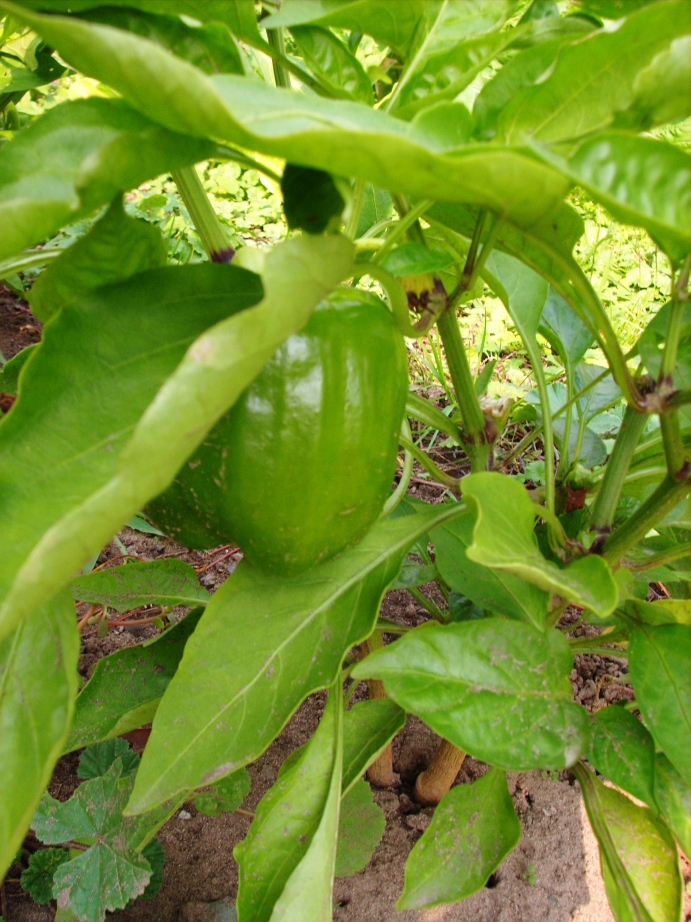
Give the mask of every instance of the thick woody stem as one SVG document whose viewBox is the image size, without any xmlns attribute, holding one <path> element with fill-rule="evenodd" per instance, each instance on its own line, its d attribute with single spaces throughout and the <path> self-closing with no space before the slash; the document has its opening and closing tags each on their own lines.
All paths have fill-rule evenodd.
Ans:
<svg viewBox="0 0 691 922">
<path fill-rule="evenodd" d="M 415 787 L 415 798 L 422 806 L 433 806 L 438 804 L 451 787 L 464 761 L 466 753 L 447 741 L 443 739 L 427 770 L 421 773 L 416 780 Z"/>
<path fill-rule="evenodd" d="M 397 779 L 393 771 L 392 758 L 392 746 L 390 742 L 373 763 L 368 768 L 366 774 L 370 783 L 377 787 L 387 787 L 395 783 Z M 372 679 L 367 681 L 370 699 L 381 698 L 387 698 L 382 681 Z M 376 633 L 362 644 L 364 657 L 382 645 L 381 634 Z"/>
</svg>

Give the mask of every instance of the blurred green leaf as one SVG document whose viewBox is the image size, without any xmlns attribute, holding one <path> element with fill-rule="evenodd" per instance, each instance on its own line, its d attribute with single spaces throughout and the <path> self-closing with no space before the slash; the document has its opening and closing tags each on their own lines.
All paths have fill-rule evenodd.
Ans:
<svg viewBox="0 0 691 922">
<path fill-rule="evenodd" d="M 310 234 L 321 234 L 326 230 L 332 219 L 340 217 L 345 207 L 345 202 L 334 180 L 330 174 L 323 171 L 287 163 L 281 181 L 281 190 L 283 195 L 285 216 L 290 229 L 301 229 Z"/>
<path fill-rule="evenodd" d="M 691 785 L 687 784 L 666 756 L 662 753 L 658 753 L 655 758 L 654 795 L 656 805 L 684 851 L 688 855 L 691 851 Z"/>
<path fill-rule="evenodd" d="M 390 699 L 379 698 L 356 703 L 344 715 L 344 743 L 342 792 L 344 797 L 357 782 L 364 772 L 394 737 L 396 733 L 404 727 L 406 719 L 405 711 Z"/>
<path fill-rule="evenodd" d="M 386 822 L 382 809 L 374 801 L 371 788 L 365 780 L 359 779 L 342 799 L 340 811 L 335 871 L 335 877 L 346 877 L 351 876 L 363 870 L 369 862 L 384 833 Z"/>
<path fill-rule="evenodd" d="M 234 812 L 241 804 L 250 791 L 250 778 L 246 768 L 241 768 L 217 782 L 209 791 L 205 791 L 195 796 L 194 805 L 199 812 L 206 815 L 215 816 L 225 812 Z"/>
<path fill-rule="evenodd" d="M 650 806 L 654 806 L 653 783 L 655 767 L 655 744 L 642 722 L 619 705 L 601 708 L 591 719 L 588 759 L 597 770 L 616 785 Z"/>
<path fill-rule="evenodd" d="M 168 606 L 179 605 L 195 606 L 207 603 L 210 598 L 209 592 L 199 584 L 197 574 L 191 566 L 178 559 L 173 558 L 142 562 L 134 562 L 89 573 L 73 580 L 71 584 L 73 594 L 76 600 L 105 605 L 121 612 L 152 604 Z"/>
<path fill-rule="evenodd" d="M 311 26 L 296 26 L 291 29 L 291 33 L 306 64 L 323 85 L 327 86 L 336 96 L 370 104 L 374 101 L 372 83 L 360 62 L 336 36 L 328 29 Z"/>
</svg>

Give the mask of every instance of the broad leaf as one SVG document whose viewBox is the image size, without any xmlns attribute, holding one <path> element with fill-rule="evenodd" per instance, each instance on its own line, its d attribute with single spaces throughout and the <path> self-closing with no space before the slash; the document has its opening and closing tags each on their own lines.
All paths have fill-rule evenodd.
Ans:
<svg viewBox="0 0 691 922">
<path fill-rule="evenodd" d="M 539 141 L 552 142 L 579 138 L 611 126 L 618 112 L 627 108 L 634 100 L 634 82 L 638 73 L 675 39 L 689 32 L 691 25 L 691 10 L 685 0 L 674 2 L 654 3 L 573 44 L 563 47 L 553 68 L 546 79 L 519 92 L 504 109 L 499 119 L 499 135 L 505 143 L 516 143 L 528 137 Z"/>
<path fill-rule="evenodd" d="M 75 599 L 84 602 L 102 604 L 122 613 L 141 606 L 152 604 L 166 606 L 182 605 L 195 606 L 207 603 L 210 597 L 209 592 L 200 585 L 195 571 L 190 565 L 174 558 L 142 562 L 135 562 L 90 573 L 72 580 L 71 587 Z"/>
<path fill-rule="evenodd" d="M 593 555 L 577 559 L 562 569 L 544 558 L 539 549 L 533 530 L 534 517 L 539 514 L 539 509 L 531 500 L 526 490 L 517 480 L 497 473 L 488 472 L 467 476 L 463 481 L 463 496 L 476 514 L 472 543 L 466 550 L 468 558 L 487 567 L 499 569 L 532 583 L 544 591 L 556 593 L 562 597 L 592 610 L 602 618 L 611 613 L 618 601 L 618 591 L 611 572 L 603 559 Z"/>
<path fill-rule="evenodd" d="M 686 855 L 691 854 L 691 785 L 687 784 L 664 754 L 658 752 L 655 763 L 655 779 L 654 786 L 655 802 L 660 812 L 677 839 Z"/>
<path fill-rule="evenodd" d="M 591 720 L 588 759 L 599 772 L 619 787 L 630 793 L 650 806 L 654 805 L 653 783 L 655 768 L 655 744 L 642 722 L 620 706 L 609 706 L 598 711 Z"/>
<path fill-rule="evenodd" d="M 63 748 L 72 716 L 77 688 L 77 663 L 79 643 L 73 604 L 69 592 L 62 591 L 52 600 L 32 613 L 28 619 L 0 644 L 0 788 L 3 792 L 0 801 L 0 875 L 4 875 L 22 842 L 39 799 L 49 781 L 55 764 Z"/>
<path fill-rule="evenodd" d="M 292 29 L 291 33 L 305 62 L 315 76 L 337 96 L 370 104 L 374 101 L 372 83 L 360 62 L 330 30 L 311 26 L 299 26 Z"/>
<path fill-rule="evenodd" d="M 246 837 L 233 851 L 240 870 L 237 905 L 240 917 L 257 922 L 282 919 L 286 922 L 329 918 L 320 913 L 323 897 L 330 899 L 334 868 L 341 787 L 342 717 L 340 685 L 331 690 L 325 711 L 318 728 L 299 759 L 280 775 L 277 781 L 259 803 L 254 820 Z M 308 885 L 303 873 L 315 864 L 325 873 L 313 876 Z M 295 904 L 307 900 L 302 916 L 295 914 Z M 300 893 L 299 886 L 302 882 L 305 892 Z"/>
<path fill-rule="evenodd" d="M 405 724 L 406 712 L 390 699 L 380 698 L 357 703 L 344 715 L 343 792 L 344 796 L 356 784 L 366 769 L 377 757 Z"/>
<path fill-rule="evenodd" d="M 157 125 L 134 110 L 123 100 L 94 98 L 60 105 L 45 113 L 0 150 L 0 258 L 12 255 L 51 236 L 63 225 L 74 221 L 113 199 L 120 192 L 134 187 L 164 171 L 191 164 L 209 155 L 213 147 L 209 142 L 176 134 Z"/>
<path fill-rule="evenodd" d="M 431 824 L 409 855 L 405 869 L 405 889 L 397 904 L 397 909 L 419 909 L 461 900 L 484 887 L 490 875 L 520 840 L 521 829 L 507 785 L 505 772 L 495 768 L 471 784 L 456 785 L 446 794 L 436 809 Z"/>
<path fill-rule="evenodd" d="M 591 333 L 558 292 L 557 293 L 551 286 L 540 318 L 539 331 L 550 343 L 570 369 L 574 369 L 581 361 L 593 342 L 593 338 Z"/>
<path fill-rule="evenodd" d="M 35 902 L 43 904 L 48 903 L 53 897 L 53 880 L 54 874 L 58 867 L 69 859 L 69 850 L 62 848 L 39 849 L 32 854 L 27 867 L 21 874 L 21 887 Z"/>
<path fill-rule="evenodd" d="M 400 640 L 373 653 L 355 667 L 354 678 L 380 678 L 391 698 L 426 722 L 437 733 L 475 757 L 496 766 L 512 770 L 567 767 L 584 751 L 587 740 L 587 718 L 584 710 L 573 703 L 569 675 L 574 660 L 563 634 L 551 629 L 543 633 L 527 625 L 495 618 L 444 625 L 433 624 L 404 635 Z"/>
<path fill-rule="evenodd" d="M 234 812 L 240 806 L 250 790 L 250 778 L 247 769 L 243 768 L 222 779 L 209 790 L 197 795 L 194 800 L 194 804 L 198 812 L 206 815 L 215 816 L 225 812 Z"/>
<path fill-rule="evenodd" d="M 414 276 L 429 273 L 436 273 L 454 263 L 454 256 L 447 251 L 438 249 L 430 249 L 422 244 L 411 241 L 395 248 L 387 256 L 382 264 L 385 269 L 396 277 Z"/>
<path fill-rule="evenodd" d="M 409 126 L 399 119 L 357 103 L 298 94 L 233 75 L 209 76 L 149 41 L 129 33 L 71 19 L 22 12 L 21 17 L 57 48 L 61 56 L 81 71 L 112 86 L 144 114 L 175 131 L 196 136 L 220 138 L 257 151 L 344 176 L 352 176 L 414 196 L 475 203 L 501 214 L 525 228 L 556 210 L 568 190 L 570 181 L 525 152 L 471 145 L 452 155 L 435 154 L 436 144 L 428 145 L 409 135 Z"/>
<path fill-rule="evenodd" d="M 67 315 L 65 309 L 46 334 L 41 350 L 58 367 L 58 374 L 46 379 L 47 366 L 32 361 L 25 376 L 26 404 L 37 403 L 46 425 L 39 428 L 36 420 L 20 413 L 22 394 L 0 430 L 0 445 L 21 453 L 28 445 L 17 441 L 22 425 L 41 446 L 41 460 L 55 476 L 41 481 L 48 498 L 39 496 L 35 482 L 29 495 L 25 491 L 26 465 L 14 475 L 13 491 L 31 510 L 32 533 L 16 540 L 11 559 L 4 557 L 0 571 L 0 588 L 4 591 L 17 565 L 22 567 L 0 611 L 0 631 L 6 630 L 62 585 L 140 509 L 170 484 L 181 465 L 288 335 L 305 325 L 314 307 L 349 271 L 353 246 L 344 238 L 335 236 L 293 238 L 274 248 L 266 259 L 262 277 L 266 296 L 253 310 L 240 310 L 258 299 L 260 278 L 233 266 L 205 265 L 157 270 L 138 276 L 136 284 L 125 283 L 90 296 L 80 312 L 99 321 L 95 340 L 101 344 L 103 365 L 150 354 L 147 364 L 112 369 L 114 377 L 123 376 L 128 389 L 101 386 L 112 403 L 106 414 L 99 386 L 76 403 L 69 398 L 73 379 L 62 381 L 61 363 L 67 363 L 72 377 L 75 358 L 64 353 L 54 332 Z M 64 433 L 67 420 L 78 427 L 74 449 L 79 477 L 65 462 L 61 437 L 54 441 L 51 426 Z M 104 316 L 98 309 L 104 299 L 118 305 L 109 315 L 119 326 L 119 339 L 126 339 L 125 355 L 119 354 L 117 342 L 106 341 Z M 51 399 L 64 398 L 70 410 L 65 417 L 49 418 L 40 382 L 49 382 Z M 93 351 L 88 362 L 78 365 L 86 382 L 96 375 Z M 27 519 L 17 498 L 12 507 L 14 526 Z M 155 395 L 155 399 L 137 425 L 124 451 L 117 456 L 142 412 Z M 199 335 L 174 373 L 156 393 L 195 336 Z M 166 325 L 174 338 L 161 350 L 161 334 Z M 77 460 L 77 446 L 92 449 L 87 467 L 82 455 Z M 84 402 L 97 401 L 98 413 L 84 413 Z M 56 451 L 62 466 L 55 473 L 50 466 Z M 215 312 L 217 325 L 199 336 Z M 129 309 L 137 317 L 125 332 Z M 23 565 L 20 558 L 38 541 Z M 124 307 L 121 298 L 124 291 L 132 292 Z M 117 438 L 111 439 L 115 420 L 119 425 Z M 29 387 L 32 368 L 37 389 Z M 53 333 L 53 345 L 48 348 L 49 332 Z M 60 504 L 61 520 L 54 517 Z M 137 393 L 128 390 L 137 381 Z"/>
<path fill-rule="evenodd" d="M 312 691 L 332 685 L 346 651 L 372 633 L 381 596 L 398 572 L 401 561 L 417 537 L 437 522 L 459 513 L 458 505 L 378 523 L 353 550 L 292 579 L 271 578 L 242 563 L 212 598 L 157 713 L 129 810 L 133 813 L 147 810 L 178 792 L 207 784 L 258 757 L 281 729 L 298 706 Z M 194 699 L 194 711 L 184 705 Z"/>
<path fill-rule="evenodd" d="M 658 745 L 686 781 L 691 784 L 691 681 L 691 627 L 683 624 L 666 624 L 654 627 L 637 623 L 629 632 L 629 669 L 639 707 L 649 729 Z"/>
<path fill-rule="evenodd" d="M 368 864 L 383 835 L 386 823 L 382 809 L 374 801 L 370 785 L 361 778 L 343 798 L 341 804 L 335 870 L 335 877 L 347 877 L 362 871 Z"/>
<path fill-rule="evenodd" d="M 244 73 L 242 58 L 237 45 L 226 27 L 218 22 L 200 26 L 190 26 L 176 15 L 158 15 L 131 8 L 137 6 L 136 2 L 128 4 L 124 9 L 108 5 L 84 12 L 80 15 L 89 21 L 127 30 L 150 40 L 188 61 L 206 73 Z M 198 4 L 198 8 L 194 16 L 198 18 L 202 5 Z M 167 13 L 172 9 L 164 4 L 162 9 Z M 47 9 L 44 3 L 41 8 Z"/>
<path fill-rule="evenodd" d="M 615 218 L 624 223 L 644 227 L 676 264 L 691 250 L 691 156 L 666 141 L 634 136 L 627 133 L 610 131 L 585 141 L 567 160 L 546 154 L 548 161 L 559 166 L 595 199 L 605 205 Z"/>
<path fill-rule="evenodd" d="M 543 630 L 549 601 L 549 594 L 525 581 L 501 570 L 491 569 L 472 560 L 466 555 L 466 550 L 473 542 L 474 516 L 470 511 L 458 518 L 435 529 L 431 537 L 435 546 L 437 567 L 446 583 L 481 608 L 527 622 Z"/>
<path fill-rule="evenodd" d="M 682 902 L 682 883 L 674 840 L 663 821 L 646 808 L 637 807 L 624 795 L 604 785 L 590 772 L 580 765 L 576 774 L 580 784 L 589 818 L 600 848 L 600 863 L 610 905 L 615 919 L 625 922 L 636 920 L 643 922 L 669 922 L 680 918 Z"/>
<path fill-rule="evenodd" d="M 264 28 L 292 27 L 296 25 L 309 24 L 338 27 L 370 35 L 383 44 L 406 56 L 425 10 L 425 0 L 408 0 L 403 4 L 397 4 L 396 14 L 392 15 L 391 0 L 353 0 L 335 3 L 331 0 L 287 0 L 281 6 L 281 11 L 261 21 Z"/>
<path fill-rule="evenodd" d="M 32 824 L 39 839 L 51 845 L 76 839 L 89 843 L 90 847 L 75 858 L 60 865 L 54 876 L 53 895 L 61 905 L 69 905 L 79 917 L 89 922 L 103 922 L 106 912 L 122 908 L 131 900 L 144 892 L 151 876 L 151 869 L 145 857 L 135 851 L 137 821 L 123 819 L 122 810 L 129 796 L 135 778 L 131 774 L 123 776 L 122 762 L 118 758 L 105 775 L 90 780 L 81 785 L 69 801 L 62 803 L 45 793 Z"/>
<path fill-rule="evenodd" d="M 121 759 L 123 776 L 137 770 L 140 760 L 139 755 L 131 750 L 129 742 L 121 738 L 114 738 L 87 747 L 80 756 L 77 774 L 81 779 L 89 780 L 106 774 L 117 759 Z"/>
<path fill-rule="evenodd" d="M 122 281 L 142 271 L 165 266 L 167 259 L 166 245 L 158 228 L 130 217 L 124 212 L 121 196 L 117 196 L 105 214 L 87 235 L 71 246 L 44 270 L 31 288 L 28 297 L 33 312 L 40 320 L 46 320 L 66 304 L 70 303 L 90 289 Z"/>
<path fill-rule="evenodd" d="M 649 65 L 639 72 L 634 83 L 634 98 L 630 109 L 623 112 L 617 121 L 624 127 L 648 129 L 657 125 L 684 119 L 691 114 L 691 36 L 687 35 L 675 40 L 666 48 L 654 57 Z"/>
<path fill-rule="evenodd" d="M 151 721 L 162 697 L 179 664 L 185 645 L 201 616 L 202 610 L 198 608 L 151 642 L 123 649 L 100 659 L 95 667 L 91 678 L 78 697 L 73 721 L 65 747 L 68 751 L 122 734 Z"/>
</svg>

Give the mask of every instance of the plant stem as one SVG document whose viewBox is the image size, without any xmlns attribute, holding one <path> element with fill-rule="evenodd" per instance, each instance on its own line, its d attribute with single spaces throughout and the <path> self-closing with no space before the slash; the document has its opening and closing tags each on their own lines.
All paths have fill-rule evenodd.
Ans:
<svg viewBox="0 0 691 922">
<path fill-rule="evenodd" d="M 195 166 L 181 168 L 172 172 L 172 176 L 201 240 L 204 249 L 212 262 L 227 263 L 231 261 L 235 251 L 231 245 L 225 230 L 218 218 L 204 189 Z"/>
<path fill-rule="evenodd" d="M 668 474 L 651 496 L 637 509 L 623 525 L 607 538 L 603 546 L 602 555 L 606 561 L 612 565 L 616 565 L 629 548 L 636 544 L 669 512 L 691 491 L 691 479 L 676 480 Z"/>
<path fill-rule="evenodd" d="M 390 742 L 369 767 L 366 772 L 368 780 L 377 787 L 386 787 L 394 784 L 397 779 L 393 771 L 392 758 L 392 745 Z M 363 657 L 383 646 L 382 633 L 376 630 L 362 645 Z M 371 679 L 367 681 L 370 699 L 387 698 L 383 683 L 379 680 Z"/>
<path fill-rule="evenodd" d="M 437 324 L 444 348 L 453 385 L 463 422 L 464 447 L 471 462 L 471 472 L 487 471 L 491 449 L 486 437 L 484 416 L 475 391 L 475 387 L 455 311 L 448 308 L 438 317 Z"/>
<path fill-rule="evenodd" d="M 356 235 L 363 203 L 366 181 L 357 179 L 354 184 L 350 215 L 345 230 L 345 235 L 351 239 L 355 239 Z"/>
<path fill-rule="evenodd" d="M 646 423 L 647 416 L 631 406 L 627 406 L 621 427 L 618 433 L 600 488 L 593 506 L 591 518 L 591 528 L 599 532 L 608 531 L 611 527 L 624 483 L 637 445 Z"/>
<path fill-rule="evenodd" d="M 438 804 L 448 791 L 453 783 L 467 754 L 446 740 L 442 740 L 427 770 L 423 772 L 417 777 L 415 785 L 415 798 L 419 804 L 432 806 Z"/>
<path fill-rule="evenodd" d="M 383 245 L 377 252 L 371 261 L 375 264 L 380 264 L 393 247 L 396 242 L 406 233 L 433 203 L 431 200 L 422 200 L 409 210 L 404 212 L 400 220 L 393 227 L 391 232 L 387 237 Z"/>
<path fill-rule="evenodd" d="M 434 601 L 428 598 L 416 587 L 411 587 L 407 590 L 425 610 L 435 618 L 439 623 L 444 624 L 448 623 L 448 619 L 439 608 Z"/>
<path fill-rule="evenodd" d="M 267 40 L 276 53 L 276 57 L 272 57 L 272 65 L 276 86 L 287 88 L 291 88 L 291 83 L 289 74 L 283 63 L 286 57 L 285 52 L 285 46 L 282 28 L 266 29 Z"/>
<path fill-rule="evenodd" d="M 383 518 L 390 514 L 400 503 L 407 491 L 413 471 L 413 456 L 408 449 L 404 449 L 404 463 L 401 477 L 397 486 L 385 503 L 379 518 Z M 412 440 L 412 435 L 408 419 L 404 416 L 401 426 L 401 437 Z"/>
<path fill-rule="evenodd" d="M 0 280 L 10 275 L 51 262 L 55 258 L 66 252 L 66 248 L 52 247 L 41 250 L 30 250 L 24 251 L 6 260 L 0 261 Z"/>
</svg>

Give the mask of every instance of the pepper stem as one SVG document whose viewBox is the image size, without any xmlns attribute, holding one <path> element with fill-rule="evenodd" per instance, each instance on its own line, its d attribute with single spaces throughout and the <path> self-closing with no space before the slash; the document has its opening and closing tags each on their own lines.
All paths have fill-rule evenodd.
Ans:
<svg viewBox="0 0 691 922">
<path fill-rule="evenodd" d="M 229 263 L 236 252 L 231 245 L 225 229 L 218 218 L 204 189 L 195 166 L 181 168 L 172 172 L 172 176 L 197 231 L 204 249 L 212 262 Z"/>
</svg>

